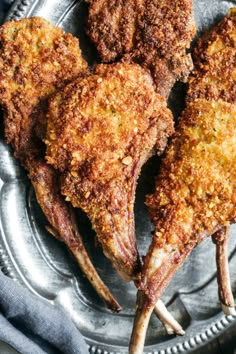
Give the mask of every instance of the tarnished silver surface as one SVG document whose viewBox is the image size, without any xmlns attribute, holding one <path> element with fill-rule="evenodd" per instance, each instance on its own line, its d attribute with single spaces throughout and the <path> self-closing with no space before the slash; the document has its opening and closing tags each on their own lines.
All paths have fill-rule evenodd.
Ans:
<svg viewBox="0 0 236 354">
<path fill-rule="evenodd" d="M 123 312 L 114 315 L 105 307 L 78 268 L 66 248 L 45 231 L 46 221 L 37 203 L 32 189 L 23 170 L 13 156 L 11 149 L 4 144 L 1 132 L 0 147 L 0 261 L 4 272 L 19 281 L 36 294 L 53 303 L 59 303 L 69 314 L 87 340 L 91 353 L 104 354 L 126 353 L 132 327 L 136 291 L 133 285 L 122 282 L 103 255 L 100 248 L 94 246 L 94 235 L 87 219 L 79 210 L 77 214 L 79 227 L 96 267 L 104 280 L 123 307 Z M 167 336 L 158 320 L 153 316 L 148 330 L 145 353 L 165 354 L 190 352 L 202 346 L 231 326 L 236 320 L 232 317 L 225 318 L 221 311 L 217 293 L 215 255 L 215 250 L 209 238 L 193 252 L 188 260 L 174 278 L 163 297 L 169 309 L 185 328 L 186 336 L 179 338 Z M 35 15 L 44 17 L 57 25 L 79 37 L 85 58 L 92 64 L 97 60 L 96 52 L 87 39 L 84 32 L 87 6 L 81 1 L 40 0 L 42 1 L 20 0 L 15 3 L 7 19 L 18 19 Z M 144 168 L 139 183 L 136 201 L 136 227 L 140 253 L 144 255 L 151 240 L 151 227 L 144 204 L 144 195 L 151 190 L 157 163 L 154 158 Z M 235 2 L 215 0 L 195 1 L 195 18 L 200 33 L 203 27 L 208 27 L 225 15 L 228 8 L 234 6 Z M 231 228 L 230 253 L 230 266 L 233 290 L 236 294 L 236 226 Z M 172 107 L 174 101 L 175 93 L 172 97 Z"/>
</svg>

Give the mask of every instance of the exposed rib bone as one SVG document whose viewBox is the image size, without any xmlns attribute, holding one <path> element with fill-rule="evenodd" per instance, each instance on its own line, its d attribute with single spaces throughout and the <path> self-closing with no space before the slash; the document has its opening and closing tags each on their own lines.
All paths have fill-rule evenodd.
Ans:
<svg viewBox="0 0 236 354">
<path fill-rule="evenodd" d="M 230 281 L 229 267 L 228 260 L 228 249 L 229 231 L 230 227 L 228 226 L 222 228 L 211 237 L 216 246 L 216 254 L 217 274 L 218 288 L 219 298 L 221 302 L 222 308 L 226 316 L 232 315 L 236 314 L 234 298 L 232 292 Z"/>
<path fill-rule="evenodd" d="M 156 303 L 154 309 L 154 311 L 156 315 L 163 325 L 165 327 L 167 334 L 171 335 L 173 334 L 180 335 L 184 335 L 185 333 L 182 327 L 176 320 L 171 313 L 170 313 L 161 299 L 159 299 Z M 139 284 L 138 281 L 134 282 L 137 288 L 139 288 Z"/>
<path fill-rule="evenodd" d="M 142 354 L 148 325 L 151 314 L 155 307 L 155 302 L 153 305 L 153 300 L 149 294 L 147 295 L 143 290 L 139 290 L 137 296 L 137 306 L 133 329 L 131 337 L 129 350 L 129 354 Z M 182 265 L 191 252 L 195 245 L 192 243 L 185 248 L 184 253 L 180 257 L 177 262 L 170 259 L 170 255 L 166 252 L 166 257 L 163 262 L 159 269 L 158 274 L 162 275 L 156 279 L 156 284 L 155 289 L 159 289 L 153 293 L 155 293 L 155 299 L 159 299 L 165 289 L 176 272 Z"/>
<path fill-rule="evenodd" d="M 86 276 L 98 294 L 106 303 L 108 307 L 114 311 L 120 311 L 121 307 L 120 306 L 101 279 L 90 260 L 89 256 L 84 246 L 83 241 L 78 231 L 75 221 L 74 214 L 71 207 L 65 202 L 59 191 L 59 184 L 57 172 L 52 167 L 47 165 L 44 161 L 30 160 L 28 163 L 29 176 L 34 187 L 37 199 L 44 213 L 51 225 L 49 231 L 56 237 L 62 240 L 66 244 L 73 254 L 77 261 L 82 271 Z"/>
<path fill-rule="evenodd" d="M 134 322 L 134 328 L 131 339 L 129 351 L 130 354 L 142 354 L 146 335 L 146 333 L 150 318 L 154 309 L 157 315 L 162 322 L 166 329 L 168 334 L 177 334 L 182 335 L 185 333 L 182 328 L 178 323 L 172 316 L 168 311 L 164 304 L 161 300 L 158 300 L 155 306 L 152 305 L 143 291 L 138 291 L 137 299 L 137 303 L 136 314 Z"/>
<path fill-rule="evenodd" d="M 181 336 L 185 334 L 185 332 L 182 327 L 176 320 L 168 310 L 165 305 L 160 298 L 156 303 L 154 310 L 155 313 L 160 320 L 164 326 L 166 330 L 169 335 L 175 334 L 177 335 L 181 335 Z"/>
<path fill-rule="evenodd" d="M 148 302 L 148 298 L 144 292 L 139 290 L 137 296 L 137 304 L 135 317 L 133 327 L 133 329 L 130 342 L 129 350 L 129 354 L 142 354 L 147 330 L 150 318 L 154 308 L 154 305 L 152 305 Z"/>
</svg>

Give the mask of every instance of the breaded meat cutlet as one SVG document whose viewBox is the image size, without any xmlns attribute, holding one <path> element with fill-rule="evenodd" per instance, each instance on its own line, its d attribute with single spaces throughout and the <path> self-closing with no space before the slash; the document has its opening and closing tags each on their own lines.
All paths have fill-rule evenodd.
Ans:
<svg viewBox="0 0 236 354">
<path fill-rule="evenodd" d="M 224 237 L 229 224 L 235 221 L 236 215 L 236 139 L 236 109 L 234 93 L 235 74 L 234 76 L 236 51 L 236 17 L 227 17 L 216 28 L 199 40 L 196 49 L 196 67 L 190 80 L 187 101 L 187 106 L 183 113 L 176 131 L 167 149 L 166 155 L 162 162 L 154 193 L 147 197 L 147 204 L 155 229 L 152 243 L 145 259 L 140 286 L 137 298 L 137 308 L 130 348 L 130 354 L 141 354 L 149 319 L 155 304 L 175 274 L 194 247 L 207 237 L 213 235 L 217 244 L 218 270 L 221 274 L 218 278 L 222 283 L 222 275 L 228 277 L 227 271 Z M 231 297 L 230 301 L 224 304 L 229 307 L 235 307 Z M 223 295 L 220 283 L 221 300 L 227 300 L 227 294 Z"/>
<path fill-rule="evenodd" d="M 103 62 L 110 62 L 121 59 L 130 62 L 135 62 L 150 70 L 155 82 L 157 92 L 166 97 L 168 97 L 170 91 L 176 80 L 181 80 L 185 82 L 192 67 L 191 55 L 186 53 L 195 34 L 195 27 L 193 13 L 193 0 L 178 0 L 174 1 L 158 0 L 116 1 L 112 0 L 86 0 L 89 4 L 89 11 L 87 27 L 87 32 L 97 49 Z"/>
<path fill-rule="evenodd" d="M 73 82 L 51 99 L 48 117 L 48 127 L 46 139 L 47 151 L 47 161 L 63 173 L 62 193 L 73 206 L 82 208 L 90 218 L 94 229 L 106 255 L 123 278 L 136 281 L 140 271 L 140 264 L 136 245 L 134 223 L 134 203 L 136 183 L 142 166 L 154 151 L 161 153 L 166 144 L 167 137 L 173 132 L 173 121 L 171 113 L 167 108 L 164 98 L 155 93 L 151 77 L 139 65 L 118 63 L 109 65 L 98 65 L 93 74 L 83 79 L 79 79 Z"/>
<path fill-rule="evenodd" d="M 7 142 L 12 144 L 16 156 L 27 170 L 35 191 L 38 202 L 50 224 L 48 230 L 55 236 L 64 241 L 76 258 L 82 270 L 101 297 L 107 302 L 108 306 L 115 310 L 120 309 L 119 305 L 109 292 L 92 265 L 76 226 L 72 210 L 64 200 L 60 193 L 58 173 L 52 167 L 47 165 L 44 159 L 45 147 L 41 140 L 44 136 L 46 127 L 46 113 L 48 105 L 48 97 L 73 79 L 88 72 L 88 67 L 81 55 L 78 39 L 58 28 L 41 18 L 36 17 L 5 23 L 0 29 L 0 103 L 3 109 L 5 132 Z"/>
</svg>

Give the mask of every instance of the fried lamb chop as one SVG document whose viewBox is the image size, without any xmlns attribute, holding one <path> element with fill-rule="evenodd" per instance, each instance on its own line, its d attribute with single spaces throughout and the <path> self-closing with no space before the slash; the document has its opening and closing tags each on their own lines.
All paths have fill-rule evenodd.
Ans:
<svg viewBox="0 0 236 354">
<path fill-rule="evenodd" d="M 221 275 L 228 277 L 228 272 L 225 252 L 226 244 L 222 243 L 226 229 L 236 218 L 235 198 L 236 190 L 236 145 L 235 141 L 236 127 L 235 80 L 236 48 L 236 17 L 230 16 L 220 23 L 216 28 L 199 40 L 195 53 L 196 68 L 190 81 L 186 108 L 183 113 L 176 131 L 169 145 L 158 176 L 154 194 L 147 197 L 147 203 L 155 228 L 153 240 L 145 259 L 140 286 L 137 297 L 137 307 L 130 347 L 130 354 L 137 354 L 142 353 L 148 323 L 155 304 L 177 271 L 195 246 L 212 234 L 218 241 L 218 268 L 220 272 L 219 281 L 221 285 L 227 284 L 227 278 L 222 282 Z M 229 303 L 225 306 L 233 306 L 232 297 L 228 295 Z M 227 298 L 227 286 L 221 299 Z"/>
<path fill-rule="evenodd" d="M 195 32 L 195 28 L 193 12 L 193 4 L 192 0 L 186 0 L 168 1 L 146 0 L 134 1 L 86 0 L 89 4 L 89 11 L 87 27 L 87 32 L 97 49 L 103 62 L 110 62 L 120 59 L 124 62 L 130 63 L 134 62 L 139 64 L 150 71 L 154 80 L 156 92 L 167 98 L 176 80 L 186 81 L 189 73 L 192 68 L 192 61 L 188 49 Z M 156 305 L 155 312 L 165 325 L 168 333 L 184 334 L 180 326 L 173 319 L 169 321 L 166 317 L 161 319 L 164 312 L 167 313 L 160 299 Z"/>
<path fill-rule="evenodd" d="M 168 97 L 170 91 L 176 80 L 186 81 L 190 70 L 192 69 L 192 62 L 190 54 L 186 52 L 195 33 L 195 29 L 193 13 L 193 4 L 192 0 L 178 0 L 174 1 L 168 0 L 140 0 L 136 1 L 110 0 L 86 0 L 90 4 L 87 28 L 87 32 L 92 41 L 94 42 L 103 62 L 111 62 L 118 59 L 125 61 L 138 63 L 142 66 L 150 70 L 156 85 L 157 92 L 166 97 Z"/>
<path fill-rule="evenodd" d="M 73 253 L 82 270 L 98 293 L 113 310 L 119 310 L 120 306 L 112 296 L 92 265 L 76 226 L 72 210 L 61 195 L 58 183 L 59 179 L 58 173 L 52 167 L 47 165 L 44 159 L 45 147 L 41 140 L 44 136 L 46 127 L 46 113 L 48 105 L 47 101 L 49 96 L 79 75 L 88 72 L 88 67 L 81 55 L 78 41 L 75 37 L 52 25 L 44 19 L 35 17 L 6 23 L 0 28 L 0 101 L 4 114 L 4 125 L 7 142 L 12 144 L 16 156 L 27 170 L 35 191 L 38 202 L 50 224 L 48 230 L 55 236 L 63 241 Z"/>
<path fill-rule="evenodd" d="M 48 127 L 46 140 L 47 148 L 47 161 L 63 174 L 62 185 L 62 193 L 73 206 L 82 208 L 88 215 L 105 254 L 111 261 L 113 265 L 124 279 L 137 281 L 140 270 L 140 264 L 136 244 L 134 225 L 134 201 L 136 184 L 142 166 L 153 152 L 162 153 L 168 137 L 173 132 L 173 121 L 171 112 L 167 109 L 165 101 L 161 96 L 155 93 L 152 80 L 149 74 L 138 65 L 117 63 L 109 65 L 98 65 L 92 75 L 74 81 L 51 99 L 48 117 Z"/>
</svg>

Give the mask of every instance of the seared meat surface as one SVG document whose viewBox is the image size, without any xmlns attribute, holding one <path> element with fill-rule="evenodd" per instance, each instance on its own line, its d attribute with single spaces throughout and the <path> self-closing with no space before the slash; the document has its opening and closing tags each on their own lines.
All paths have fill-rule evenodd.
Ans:
<svg viewBox="0 0 236 354">
<path fill-rule="evenodd" d="M 236 28 L 236 17 L 230 17 L 223 20 L 216 28 L 199 40 L 195 51 L 196 65 L 194 72 L 190 80 L 187 101 L 187 106 L 183 113 L 176 131 L 170 143 L 162 163 L 160 173 L 157 179 L 154 193 L 147 197 L 147 203 L 155 228 L 153 240 L 145 259 L 140 287 L 137 299 L 137 310 L 130 347 L 130 353 L 137 354 L 142 353 L 146 330 L 151 313 L 156 302 L 178 269 L 195 246 L 208 236 L 214 235 L 216 231 L 227 229 L 229 224 L 235 220 L 236 214 L 236 201 L 235 197 L 236 189 L 236 144 L 235 140 L 236 128 L 236 110 L 234 94 L 235 78 L 234 72 L 236 52 L 235 48 Z"/>
<path fill-rule="evenodd" d="M 37 199 L 50 224 L 48 230 L 55 236 L 65 242 L 74 255 L 85 274 L 98 293 L 108 304 L 114 310 L 120 309 L 119 305 L 109 292 L 94 268 L 84 247 L 76 226 L 73 213 L 71 209 L 60 194 L 59 179 L 58 173 L 52 167 L 47 165 L 44 159 L 45 147 L 41 140 L 44 136 L 47 122 L 46 120 L 47 102 L 49 96 L 74 78 L 88 72 L 88 67 L 81 55 L 78 39 L 51 24 L 44 19 L 35 17 L 6 23 L 0 28 L 0 103 L 4 112 L 4 123 L 7 142 L 12 144 L 16 157 L 20 159 L 21 163 L 27 170 L 35 191 Z"/>
<path fill-rule="evenodd" d="M 86 0 L 90 3 L 87 32 L 93 42 L 94 42 L 103 62 L 110 62 L 119 59 L 130 62 L 136 62 L 150 70 L 155 81 L 157 92 L 168 98 L 168 96 L 171 88 L 176 80 L 186 81 L 189 73 L 192 68 L 192 63 L 191 56 L 186 51 L 189 47 L 192 39 L 195 33 L 195 28 L 193 14 L 193 5 L 192 0 L 179 0 L 175 1 L 155 0 L 119 1 L 101 0 Z"/>
<path fill-rule="evenodd" d="M 48 127 L 46 140 L 47 148 L 47 161 L 63 173 L 62 192 L 73 206 L 82 208 L 88 215 L 90 219 L 105 253 L 122 276 L 127 279 L 132 279 L 136 281 L 140 271 L 140 265 L 136 246 L 133 210 L 136 184 L 142 165 L 153 152 L 162 153 L 167 141 L 168 136 L 173 132 L 173 121 L 171 113 L 167 108 L 164 98 L 155 93 L 151 76 L 139 66 L 135 64 L 119 64 L 98 65 L 93 75 L 74 81 L 51 99 L 48 117 Z"/>
</svg>

